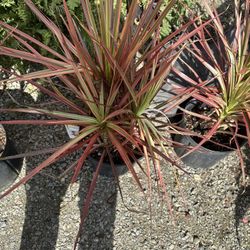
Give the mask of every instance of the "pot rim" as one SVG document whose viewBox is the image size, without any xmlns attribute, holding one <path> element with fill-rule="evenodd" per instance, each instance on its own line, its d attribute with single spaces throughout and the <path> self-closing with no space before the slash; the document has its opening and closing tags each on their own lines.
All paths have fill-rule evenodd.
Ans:
<svg viewBox="0 0 250 250">
<path fill-rule="evenodd" d="M 210 149 L 202 145 L 201 144 L 200 148 L 212 153 L 220 154 L 233 152 L 237 149 L 225 150 L 218 150 Z M 185 110 L 187 107 L 187 110 L 191 110 L 193 106 L 194 108 L 194 106 L 200 101 L 193 98 L 192 99 L 188 101 L 185 107 Z M 193 142 L 195 146 L 199 144 L 192 138 L 192 136 L 185 135 L 181 135 L 187 137 L 191 142 L 192 140 L 192 144 Z M 242 147 L 246 144 L 247 140 L 244 140 L 240 146 L 241 147 Z M 185 124 L 184 120 L 184 116 L 182 116 L 181 123 L 179 124 Z"/>
<path fill-rule="evenodd" d="M 237 149 L 226 150 L 220 151 L 222 150 L 216 150 L 210 149 L 201 145 L 200 148 L 205 150 L 206 151 L 210 153 L 222 155 L 221 154 L 231 153 L 229 152 L 233 152 Z M 192 142 L 194 145 L 195 146 L 199 144 L 194 140 L 193 140 L 192 136 L 185 135 L 181 135 L 187 138 L 188 140 L 192 141 Z M 245 145 L 245 142 L 242 146 L 241 144 L 241 147 Z"/>
</svg>

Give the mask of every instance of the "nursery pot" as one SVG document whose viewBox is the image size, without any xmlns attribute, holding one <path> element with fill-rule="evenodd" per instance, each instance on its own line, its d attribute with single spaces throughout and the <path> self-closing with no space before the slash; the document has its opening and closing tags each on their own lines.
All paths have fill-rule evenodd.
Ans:
<svg viewBox="0 0 250 250">
<path fill-rule="evenodd" d="M 211 167 L 224 158 L 230 154 L 234 150 L 220 151 L 209 149 L 204 146 L 200 146 L 199 149 L 198 149 L 184 157 L 180 159 L 187 165 L 194 168 L 207 168 Z M 178 134 L 174 136 L 174 140 L 186 146 L 196 147 L 198 144 L 191 136 Z M 181 157 L 188 152 L 188 149 L 187 149 L 183 147 L 176 147 L 175 150 L 176 154 L 180 157 Z M 186 109 L 188 110 L 192 110 L 198 102 L 192 101 L 186 105 Z M 185 123 L 182 114 L 182 121 L 180 125 L 180 126 L 185 127 Z M 242 145 L 245 144 L 245 139 L 242 143 Z"/>
<path fill-rule="evenodd" d="M 109 177 L 113 177 L 113 173 L 111 165 L 109 161 L 109 160 L 104 158 L 104 160 L 102 164 L 102 166 L 99 173 L 102 176 Z M 123 161 L 120 157 L 114 157 L 114 159 L 113 159 L 117 174 L 120 175 L 124 174 L 128 171 L 127 167 Z M 99 156 L 98 158 L 98 154 L 93 154 L 87 157 L 90 168 L 92 172 L 96 171 L 100 158 Z M 76 134 L 79 132 L 80 128 L 79 126 L 67 125 L 65 127 L 69 138 L 75 138 Z M 142 158 L 141 156 L 136 156 L 138 160 Z M 132 162 L 134 163 L 135 162 L 131 159 Z"/>
<path fill-rule="evenodd" d="M 112 167 L 109 161 L 105 159 L 104 160 L 102 166 L 99 173 L 102 176 L 108 177 L 112 177 L 114 176 L 113 174 Z M 121 175 L 125 174 L 128 170 L 127 166 L 125 164 L 122 159 L 118 158 L 113 159 L 116 170 L 118 176 Z M 98 159 L 92 155 L 88 157 L 88 162 L 90 166 L 92 171 L 94 172 L 96 169 L 100 159 Z M 143 158 L 142 156 L 136 155 L 137 160 L 139 160 Z M 132 163 L 136 164 L 135 163 L 135 160 L 134 162 L 131 158 Z"/>
<path fill-rule="evenodd" d="M 22 159 L 12 159 L 8 160 L 0 160 L 0 192 L 7 188 L 8 187 L 15 181 L 19 174 L 21 170 L 22 164 Z M 17 153 L 13 143 L 7 138 L 6 132 L 3 126 L 0 123 L 0 157 L 6 157 L 12 155 L 16 155 Z"/>
<path fill-rule="evenodd" d="M 224 158 L 229 155 L 232 151 L 217 151 L 208 149 L 202 146 L 199 146 L 201 147 L 197 150 L 182 158 L 181 159 L 185 164 L 191 167 L 196 168 L 207 168 L 211 167 Z M 192 138 L 191 136 L 181 135 L 176 135 L 174 138 L 175 141 L 187 146 L 195 147 L 197 144 Z M 188 152 L 188 150 L 184 148 L 175 148 L 175 150 L 176 154 L 180 157 L 183 155 Z"/>
<path fill-rule="evenodd" d="M 109 177 L 113 177 L 113 174 L 111 164 L 108 162 L 103 162 L 102 166 L 99 173 L 102 176 Z M 116 169 L 118 175 L 121 175 L 126 173 L 127 172 L 127 168 L 125 164 L 120 162 L 118 163 L 114 162 Z M 99 160 L 94 158 L 95 157 L 88 157 L 88 162 L 90 166 L 92 171 L 94 172 L 96 169 L 99 162 Z"/>
</svg>

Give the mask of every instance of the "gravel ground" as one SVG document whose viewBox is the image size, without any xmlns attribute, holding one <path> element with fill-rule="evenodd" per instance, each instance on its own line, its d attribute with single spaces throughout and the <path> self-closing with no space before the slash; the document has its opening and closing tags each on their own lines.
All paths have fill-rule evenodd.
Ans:
<svg viewBox="0 0 250 250">
<path fill-rule="evenodd" d="M 248 186 L 244 191 L 241 185 L 241 173 L 237 156 L 233 153 L 211 169 L 203 170 L 185 167 L 192 174 L 188 175 L 176 170 L 167 163 L 162 162 L 162 169 L 168 189 L 172 204 L 173 215 L 170 215 L 166 202 L 157 198 L 157 190 L 155 186 L 152 201 L 151 214 L 145 196 L 137 188 L 130 173 L 123 174 L 120 178 L 124 203 L 112 179 L 104 177 L 99 178 L 89 215 L 87 219 L 79 242 L 78 249 L 122 249 L 126 250 L 135 249 L 215 249 L 250 250 L 250 192 L 249 187 L 250 181 L 248 176 Z M 87 165 L 76 184 L 69 186 L 69 177 L 58 180 L 54 177 L 60 175 L 76 159 L 76 155 L 72 155 L 49 168 L 2 200 L 0 204 L 0 250 L 42 250 L 49 249 L 64 250 L 72 248 L 78 228 L 81 208 L 91 176 Z M 63 126 L 6 126 L 6 130 L 11 139 L 15 141 L 18 152 L 25 152 L 57 146 L 69 139 Z M 13 102 L 13 98 L 20 103 L 33 101 L 30 95 L 16 90 L 10 90 L 1 96 L 1 105 L 9 105 Z M 32 169 L 47 156 L 29 157 L 25 158 L 20 178 Z M 144 177 L 136 167 L 136 169 L 147 193 L 147 187 Z M 250 170 L 249 161 L 247 157 L 245 162 L 249 175 Z M 7 119 L 11 118 L 9 113 L 1 119 Z M 246 155 L 249 155 L 249 150 L 245 149 Z M 32 118 L 27 114 L 26 119 Z M 40 97 L 40 101 L 45 99 Z"/>
</svg>

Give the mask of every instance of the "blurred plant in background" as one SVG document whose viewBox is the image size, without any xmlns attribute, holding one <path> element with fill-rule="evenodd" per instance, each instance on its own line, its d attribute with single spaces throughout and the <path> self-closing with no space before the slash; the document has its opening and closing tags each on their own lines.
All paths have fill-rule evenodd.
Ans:
<svg viewBox="0 0 250 250">
<path fill-rule="evenodd" d="M 0 0 L 0 12 L 1 20 L 17 28 L 38 39 L 42 42 L 47 45 L 51 48 L 55 50 L 59 50 L 59 45 L 53 34 L 46 27 L 43 23 L 37 21 L 34 15 L 29 9 L 24 2 L 24 0 L 18 0 L 18 5 L 16 0 Z M 51 1 L 45 0 L 35 0 L 33 1 L 46 16 L 54 20 L 58 26 L 63 27 L 63 22 L 61 16 L 64 13 L 63 8 L 63 4 L 62 0 L 55 0 Z M 5 65 L 5 68 L 9 68 L 13 67 L 17 68 L 20 72 L 25 73 L 30 63 L 17 59 L 9 58 L 2 56 L 0 59 L 0 65 Z M 80 16 L 82 12 L 79 0 L 69 0 L 67 1 L 70 11 L 74 12 L 75 15 Z M 9 37 L 5 42 L 6 45 L 13 48 L 20 48 L 19 44 L 14 38 Z M 0 27 L 0 41 L 6 36 L 6 31 Z M 41 50 L 42 54 L 46 55 L 46 50 Z"/>
<path fill-rule="evenodd" d="M 198 14 L 205 15 L 199 3 L 199 1 L 195 0 L 178 0 L 180 1 L 176 1 L 176 2 L 172 9 L 163 20 L 161 31 L 161 38 L 163 38 L 170 34 L 171 32 L 175 30 L 188 20 L 189 15 L 191 14 L 191 10 L 198 13 Z M 144 8 L 149 0 L 142 0 L 142 8 Z M 162 8 L 170 1 L 168 0 L 164 0 L 164 3 Z"/>
<path fill-rule="evenodd" d="M 2 0 L 0 3 L 0 12 L 1 20 L 13 26 L 14 26 L 42 42 L 54 50 L 60 52 L 60 47 L 52 32 L 47 29 L 43 23 L 37 21 L 33 13 L 31 13 L 26 5 L 25 6 L 24 0 L 19 0 L 17 5 L 15 0 Z M 174 7 L 163 20 L 161 31 L 161 38 L 164 38 L 186 21 L 189 14 L 189 9 L 196 9 L 199 13 L 200 7 L 196 0 L 180 0 L 182 1 L 177 1 Z M 33 0 L 34 4 L 48 17 L 53 20 L 59 27 L 64 28 L 62 17 L 64 14 L 62 0 L 55 0 L 51 1 L 45 0 Z M 25 73 L 30 63 L 14 58 L 8 58 L 3 55 L 0 59 L 0 65 L 4 65 L 8 68 L 15 66 L 20 72 Z M 80 0 L 68 0 L 67 3 L 70 11 L 77 17 L 82 18 L 83 16 L 82 10 L 80 4 Z M 10 37 L 5 42 L 5 44 L 12 48 L 20 48 L 20 46 L 16 40 Z M 129 4 L 129 1 L 123 0 L 122 16 L 126 16 L 126 11 L 125 4 Z M 6 31 L 0 27 L 0 41 L 6 36 Z M 148 0 L 141 0 L 141 8 L 145 9 Z M 170 0 L 164 0 L 163 9 Z M 46 51 L 42 49 L 41 53 L 46 56 Z M 91 1 L 93 8 L 96 0 Z"/>
</svg>

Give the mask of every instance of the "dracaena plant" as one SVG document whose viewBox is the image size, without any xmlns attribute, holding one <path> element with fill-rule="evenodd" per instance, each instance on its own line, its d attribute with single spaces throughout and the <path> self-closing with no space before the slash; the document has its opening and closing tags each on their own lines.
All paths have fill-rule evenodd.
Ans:
<svg viewBox="0 0 250 250">
<path fill-rule="evenodd" d="M 1 26 L 8 31 L 8 35 L 16 39 L 20 44 L 20 49 L 14 49 L 5 46 L 3 40 L 0 46 L 0 55 L 19 58 L 42 65 L 45 69 L 22 75 L 16 74 L 13 78 L 0 81 L 1 84 L 9 83 L 21 80 L 26 81 L 36 87 L 42 92 L 67 107 L 67 111 L 32 107 L 23 107 L 10 110 L 2 109 L 2 111 L 24 112 L 49 115 L 53 118 L 49 120 L 25 120 L 1 121 L 2 124 L 34 124 L 45 125 L 68 124 L 81 126 L 78 135 L 59 148 L 48 158 L 3 194 L 1 198 L 7 195 L 20 185 L 25 183 L 42 170 L 61 158 L 75 151 L 80 149 L 81 153 L 73 171 L 72 182 L 76 181 L 77 177 L 84 166 L 84 162 L 90 154 L 97 150 L 101 153 L 85 202 L 81 221 L 86 217 L 93 192 L 104 158 L 109 160 L 115 178 L 119 184 L 113 154 L 117 153 L 132 174 L 139 188 L 144 191 L 131 160 L 138 162 L 136 153 L 145 157 L 145 166 L 141 166 L 148 179 L 149 193 L 151 188 L 151 172 L 155 170 L 165 198 L 167 196 L 159 162 L 160 157 L 171 163 L 176 164 L 168 155 L 167 150 L 169 143 L 153 118 L 146 115 L 151 102 L 163 84 L 173 64 L 177 58 L 186 41 L 202 28 L 201 25 L 194 30 L 187 32 L 187 28 L 194 23 L 193 19 L 163 40 L 159 39 L 160 29 L 162 21 L 176 1 L 172 0 L 160 11 L 163 1 L 148 1 L 147 6 L 138 20 L 137 10 L 140 6 L 140 2 L 135 0 L 131 1 L 127 15 L 125 19 L 121 18 L 122 0 L 104 0 L 96 1 L 96 12 L 92 13 L 90 1 L 86 0 L 81 0 L 84 19 L 80 20 L 70 14 L 65 0 L 63 1 L 65 14 L 63 22 L 69 34 L 64 34 L 55 24 L 38 10 L 31 0 L 24 1 L 35 15 L 42 21 L 58 40 L 61 47 L 61 53 L 57 52 L 25 33 L 1 21 Z M 71 92 L 70 98 L 62 89 L 52 82 L 55 77 L 60 79 L 60 84 L 66 92 Z M 51 56 L 42 56 L 36 48 L 40 48 L 47 51 Z M 40 81 L 46 82 L 46 87 Z"/>
<path fill-rule="evenodd" d="M 208 70 L 207 79 L 202 80 L 197 69 L 187 66 L 196 78 L 196 80 L 192 79 L 188 76 L 176 68 L 173 69 L 177 75 L 189 83 L 189 87 L 179 87 L 178 92 L 184 100 L 191 97 L 206 105 L 211 110 L 204 115 L 199 114 L 194 111 L 188 113 L 197 118 L 202 122 L 209 124 L 205 134 L 199 135 L 201 138 L 199 143 L 184 155 L 189 154 L 211 139 L 220 133 L 231 134 L 231 138 L 230 142 L 234 144 L 240 157 L 243 168 L 242 154 L 241 153 L 239 139 L 243 138 L 247 139 L 250 144 L 250 54 L 249 47 L 250 25 L 250 2 L 245 0 L 243 9 L 240 8 L 240 1 L 235 0 L 235 25 L 230 32 L 225 32 L 218 13 L 204 1 L 206 9 L 212 20 L 211 24 L 198 32 L 196 36 L 196 42 L 191 43 L 187 50 L 203 68 L 203 70 Z M 233 145 L 224 145 L 228 150 Z"/>
</svg>

